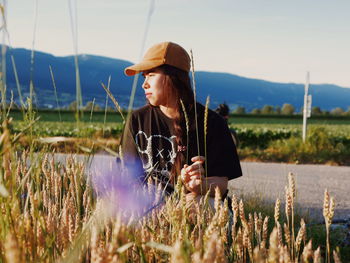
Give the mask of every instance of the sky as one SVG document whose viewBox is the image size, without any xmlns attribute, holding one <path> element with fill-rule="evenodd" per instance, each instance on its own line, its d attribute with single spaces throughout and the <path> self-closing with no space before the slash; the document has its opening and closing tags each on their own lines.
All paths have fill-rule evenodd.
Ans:
<svg viewBox="0 0 350 263">
<path fill-rule="evenodd" d="M 350 88 L 350 1 L 346 0 L 295 0 L 291 1 L 273 0 L 155 0 L 145 43 L 146 49 L 156 43 L 164 41 L 171 41 L 180 44 L 188 51 L 193 49 L 195 69 L 216 72 L 226 72 L 246 77 L 278 82 L 304 83 L 307 71 L 310 71 L 310 82 L 315 84 L 328 83 Z M 6 0 L 6 15 L 9 37 L 1 40 L 15 48 L 21 47 L 50 53 L 59 56 L 73 55 L 77 47 L 77 53 L 99 55 L 136 62 L 140 61 L 146 24 L 152 0 Z M 76 34 L 72 34 L 72 28 L 76 28 Z M 69 5 L 73 11 L 70 17 Z M 73 27 L 71 21 L 73 17 Z"/>
</svg>

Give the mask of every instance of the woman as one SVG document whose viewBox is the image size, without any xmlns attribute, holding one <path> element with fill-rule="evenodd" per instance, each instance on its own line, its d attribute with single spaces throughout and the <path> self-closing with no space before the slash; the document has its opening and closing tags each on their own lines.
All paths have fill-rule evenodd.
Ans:
<svg viewBox="0 0 350 263">
<path fill-rule="evenodd" d="M 171 42 L 164 42 L 152 46 L 146 53 L 141 62 L 125 69 L 126 75 L 130 76 L 140 73 L 145 77 L 142 87 L 148 101 L 147 105 L 133 112 L 124 132 L 122 140 L 122 151 L 125 158 L 132 165 L 141 162 L 146 177 L 150 176 L 155 180 L 161 183 L 168 194 L 172 193 L 176 180 L 181 178 L 188 192 L 187 196 L 189 200 L 205 194 L 209 190 L 212 197 L 215 193 L 215 188 L 218 186 L 223 196 L 227 193 L 228 180 L 236 178 L 242 175 L 241 169 L 235 146 L 227 126 L 223 119 L 213 111 L 209 110 L 207 118 L 207 132 L 205 132 L 204 117 L 205 107 L 197 102 L 195 110 L 194 97 L 189 76 L 190 66 L 190 58 L 187 52 L 180 46 Z M 195 112 L 197 112 L 197 122 L 196 124 Z M 205 141 L 207 146 L 205 150 Z"/>
</svg>

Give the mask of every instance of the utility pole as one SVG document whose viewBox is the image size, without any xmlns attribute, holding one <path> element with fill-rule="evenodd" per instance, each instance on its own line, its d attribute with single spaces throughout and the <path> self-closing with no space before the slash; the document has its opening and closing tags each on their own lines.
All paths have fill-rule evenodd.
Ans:
<svg viewBox="0 0 350 263">
<path fill-rule="evenodd" d="M 311 117 L 311 109 L 312 99 L 311 95 L 308 94 L 309 86 L 309 81 L 310 75 L 309 77 L 309 72 L 307 72 L 305 87 L 304 103 L 303 112 L 303 125 L 302 136 L 303 142 L 305 142 L 307 134 L 307 118 Z"/>
</svg>

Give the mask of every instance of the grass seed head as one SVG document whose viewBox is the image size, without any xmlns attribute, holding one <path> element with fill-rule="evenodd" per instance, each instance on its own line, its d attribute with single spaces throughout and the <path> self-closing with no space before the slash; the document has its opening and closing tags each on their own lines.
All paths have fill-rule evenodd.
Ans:
<svg viewBox="0 0 350 263">
<path fill-rule="evenodd" d="M 22 262 L 21 259 L 21 252 L 19 247 L 15 236 L 10 232 L 6 235 L 6 239 L 4 245 L 5 255 L 7 262 L 15 263 L 19 263 Z"/>
<path fill-rule="evenodd" d="M 295 180 L 295 176 L 294 174 L 290 172 L 288 175 L 288 180 L 290 192 L 292 196 L 293 200 L 296 196 L 296 189 Z"/>
<path fill-rule="evenodd" d="M 244 204 L 242 198 L 239 203 L 239 213 L 241 221 L 245 223 L 246 221 L 244 209 Z"/>
<path fill-rule="evenodd" d="M 295 244 L 297 252 L 298 251 L 299 251 L 301 243 L 305 236 L 306 232 L 306 227 L 305 223 L 303 219 L 301 219 L 300 228 L 297 235 Z"/>
<path fill-rule="evenodd" d="M 278 262 L 279 258 L 278 238 L 277 233 L 277 228 L 274 228 L 270 236 L 269 243 L 268 258 L 268 262 Z"/>
<path fill-rule="evenodd" d="M 286 217 L 288 218 L 291 213 L 292 207 L 292 197 L 290 193 L 289 188 L 285 187 L 285 196 L 286 200 L 285 209 Z"/>
<path fill-rule="evenodd" d="M 329 214 L 329 201 L 330 197 L 327 189 L 325 189 L 324 196 L 323 212 L 323 215 L 326 221 L 327 222 L 329 221 L 327 221 Z"/>
<path fill-rule="evenodd" d="M 279 220 L 280 214 L 280 201 L 279 197 L 276 201 L 275 206 L 274 215 L 276 226 L 278 221 Z"/>
<path fill-rule="evenodd" d="M 268 233 L 268 226 L 269 216 L 266 216 L 263 223 L 263 240 L 266 244 Z"/>
<path fill-rule="evenodd" d="M 312 241 L 310 240 L 304 248 L 303 250 L 302 257 L 303 262 L 309 262 L 310 259 L 312 259 L 314 254 L 312 248 Z"/>
<path fill-rule="evenodd" d="M 314 257 L 313 259 L 314 261 L 312 262 L 317 263 L 321 263 L 322 261 L 321 254 L 321 250 L 319 246 L 314 253 Z"/>
<path fill-rule="evenodd" d="M 328 217 L 327 216 L 328 221 L 328 225 L 330 225 L 332 222 L 334 215 L 335 206 L 335 202 L 333 197 L 330 198 L 330 203 Z"/>
<path fill-rule="evenodd" d="M 219 213 L 220 209 L 221 199 L 221 195 L 219 187 L 216 187 L 215 190 L 215 197 L 214 204 L 215 212 L 218 213 Z"/>
<path fill-rule="evenodd" d="M 283 245 L 282 229 L 282 228 L 279 222 L 277 222 L 277 231 L 278 239 L 279 247 L 282 247 Z"/>
<path fill-rule="evenodd" d="M 334 263 L 341 263 L 340 257 L 337 251 L 335 250 L 333 250 L 333 255 Z"/>
</svg>

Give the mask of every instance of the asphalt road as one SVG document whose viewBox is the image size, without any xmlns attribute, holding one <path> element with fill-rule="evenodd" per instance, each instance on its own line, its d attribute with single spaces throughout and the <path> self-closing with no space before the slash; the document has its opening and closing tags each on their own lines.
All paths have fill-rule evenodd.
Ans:
<svg viewBox="0 0 350 263">
<path fill-rule="evenodd" d="M 308 211 L 311 216 L 321 220 L 324 195 L 326 187 L 331 195 L 335 198 L 336 207 L 335 212 L 334 219 L 350 219 L 350 167 L 346 166 L 310 165 L 302 165 L 275 163 L 241 162 L 242 168 L 243 176 L 239 178 L 230 181 L 229 188 L 237 195 L 249 196 L 250 195 L 261 195 L 269 201 L 274 202 L 279 197 L 284 202 L 284 188 L 288 181 L 288 172 L 294 173 L 296 181 L 297 196 L 296 199 L 298 206 L 304 210 Z"/>
<path fill-rule="evenodd" d="M 248 197 L 250 195 L 258 195 L 263 197 L 266 201 L 275 203 L 276 198 L 280 198 L 283 204 L 284 200 L 284 188 L 287 183 L 288 172 L 295 173 L 297 194 L 296 200 L 299 207 L 309 212 L 310 216 L 322 221 L 322 211 L 324 194 L 324 190 L 327 188 L 331 196 L 334 196 L 336 204 L 334 219 L 350 219 L 350 166 L 308 165 L 301 165 L 278 163 L 241 162 L 243 174 L 243 176 L 229 182 L 229 188 L 231 193 L 233 192 L 238 196 Z M 114 162 L 114 158 L 106 155 L 95 155 L 99 162 L 106 162 L 106 166 L 110 162 Z M 55 154 L 55 158 L 61 161 L 65 160 L 66 154 Z M 79 158 L 84 158 L 80 155 Z"/>
</svg>

